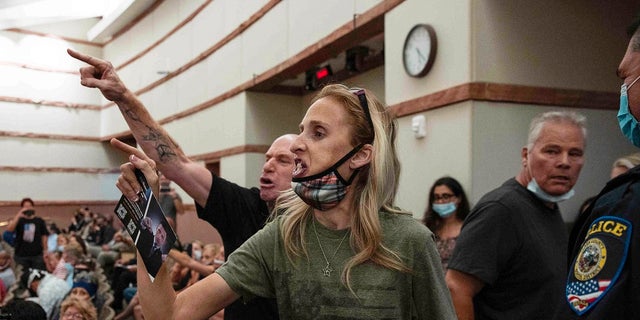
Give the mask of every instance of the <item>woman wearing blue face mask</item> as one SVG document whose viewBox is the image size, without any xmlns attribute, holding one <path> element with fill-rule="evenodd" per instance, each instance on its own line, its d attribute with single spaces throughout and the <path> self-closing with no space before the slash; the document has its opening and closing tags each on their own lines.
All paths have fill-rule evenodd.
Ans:
<svg viewBox="0 0 640 320">
<path fill-rule="evenodd" d="M 461 185 L 456 179 L 449 177 L 442 177 L 433 184 L 430 190 L 428 204 L 424 217 L 424 223 L 436 236 L 436 245 L 441 258 L 442 266 L 446 270 L 449 258 L 452 253 L 464 219 L 469 212 L 470 208 L 466 195 Z"/>
</svg>

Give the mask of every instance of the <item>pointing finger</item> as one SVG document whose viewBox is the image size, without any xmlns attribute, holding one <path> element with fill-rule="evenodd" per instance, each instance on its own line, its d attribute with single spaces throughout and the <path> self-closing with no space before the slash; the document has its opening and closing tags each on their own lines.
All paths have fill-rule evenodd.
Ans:
<svg viewBox="0 0 640 320">
<path fill-rule="evenodd" d="M 151 159 L 142 151 L 123 142 L 113 137 L 110 141 L 111 145 L 115 148 L 123 152 L 128 155 L 132 154 L 141 159 L 147 161 Z"/>
<path fill-rule="evenodd" d="M 67 53 L 72 57 L 81 61 L 86 62 L 86 63 L 94 66 L 98 66 L 107 63 L 106 61 L 102 60 L 86 54 L 67 48 Z"/>
</svg>

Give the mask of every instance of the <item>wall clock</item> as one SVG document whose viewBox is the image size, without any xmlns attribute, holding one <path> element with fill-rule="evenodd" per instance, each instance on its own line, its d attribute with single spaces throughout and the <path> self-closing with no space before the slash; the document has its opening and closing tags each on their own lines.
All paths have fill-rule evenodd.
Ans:
<svg viewBox="0 0 640 320">
<path fill-rule="evenodd" d="M 403 63 L 406 73 L 413 77 L 421 77 L 426 75 L 432 67 L 436 55 L 437 47 L 437 43 L 435 31 L 430 25 L 424 24 L 416 24 L 409 32 L 406 37 L 403 48 Z"/>
</svg>

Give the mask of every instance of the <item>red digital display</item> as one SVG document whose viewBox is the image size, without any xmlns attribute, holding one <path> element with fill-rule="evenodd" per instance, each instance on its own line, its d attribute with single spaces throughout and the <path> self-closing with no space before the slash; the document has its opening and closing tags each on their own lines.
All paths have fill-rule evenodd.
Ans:
<svg viewBox="0 0 640 320">
<path fill-rule="evenodd" d="M 329 71 L 327 67 L 325 67 L 316 71 L 316 78 L 319 79 L 317 80 L 322 79 L 326 77 L 329 76 Z"/>
</svg>

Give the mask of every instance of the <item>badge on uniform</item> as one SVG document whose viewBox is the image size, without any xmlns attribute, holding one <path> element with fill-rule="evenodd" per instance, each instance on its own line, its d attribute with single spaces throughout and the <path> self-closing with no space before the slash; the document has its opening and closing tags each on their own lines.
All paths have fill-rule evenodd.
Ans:
<svg viewBox="0 0 640 320">
<path fill-rule="evenodd" d="M 586 312 L 605 296 L 610 286 L 612 286 L 618 278 L 626 259 L 630 240 L 632 225 L 627 220 L 612 216 L 604 216 L 593 221 L 578 254 L 571 267 L 566 286 L 566 297 L 571 309 L 579 315 Z"/>
</svg>

